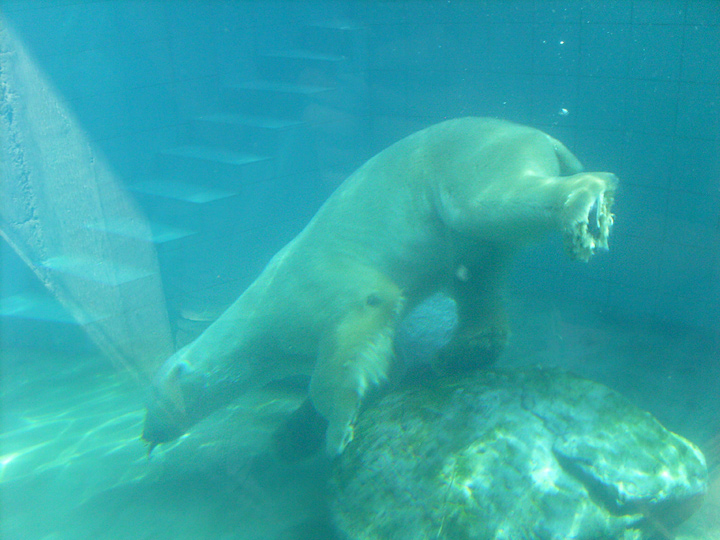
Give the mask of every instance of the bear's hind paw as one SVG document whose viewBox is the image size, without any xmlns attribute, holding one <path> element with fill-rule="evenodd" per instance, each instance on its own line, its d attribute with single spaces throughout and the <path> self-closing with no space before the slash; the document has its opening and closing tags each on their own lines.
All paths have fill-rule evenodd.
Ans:
<svg viewBox="0 0 720 540">
<path fill-rule="evenodd" d="M 617 181 L 616 177 L 609 173 L 582 173 L 575 176 L 578 182 L 566 200 L 564 212 L 564 236 L 566 249 L 571 258 L 586 261 L 595 253 L 596 248 L 608 249 L 608 240 L 615 216 L 610 212 L 614 201 L 614 192 Z"/>
</svg>

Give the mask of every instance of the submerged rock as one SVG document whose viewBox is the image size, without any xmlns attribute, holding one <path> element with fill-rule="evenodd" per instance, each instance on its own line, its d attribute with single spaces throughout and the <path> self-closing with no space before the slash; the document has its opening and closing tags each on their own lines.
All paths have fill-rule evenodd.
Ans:
<svg viewBox="0 0 720 540">
<path fill-rule="evenodd" d="M 662 427 L 650 414 L 640 410 L 620 395 L 601 385 L 558 370 L 528 369 L 504 372 L 482 372 L 469 377 L 443 379 L 432 385 L 389 394 L 363 412 L 356 426 L 355 438 L 338 460 L 333 476 L 333 516 L 340 533 L 353 540 L 450 539 L 539 539 L 636 539 L 669 538 L 671 529 L 691 515 L 700 504 L 707 487 L 707 469 L 701 452 L 690 442 Z"/>
</svg>

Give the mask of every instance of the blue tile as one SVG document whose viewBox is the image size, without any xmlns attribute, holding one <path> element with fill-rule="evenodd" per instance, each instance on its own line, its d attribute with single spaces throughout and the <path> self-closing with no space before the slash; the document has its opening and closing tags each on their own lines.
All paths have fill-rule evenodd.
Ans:
<svg viewBox="0 0 720 540">
<path fill-rule="evenodd" d="M 176 87 L 173 93 L 178 107 L 180 118 L 190 118 L 198 115 L 207 114 L 208 110 L 214 110 L 214 105 L 219 102 L 219 97 L 218 93 L 221 88 L 219 81 L 214 77 L 190 79 L 176 83 Z"/>
<path fill-rule="evenodd" d="M 672 173 L 670 177 L 670 186 L 674 189 L 709 195 L 717 195 L 720 184 L 720 140 L 714 140 L 678 138 L 676 142 L 676 149 L 672 156 Z"/>
<path fill-rule="evenodd" d="M 578 2 L 568 2 L 565 0 L 544 0 L 541 2 L 536 2 L 536 8 L 535 21 L 538 23 L 556 24 L 561 23 L 579 23 L 581 20 L 581 4 Z"/>
<path fill-rule="evenodd" d="M 131 163 L 136 169 L 132 172 L 137 176 L 139 171 L 141 177 L 145 177 L 150 176 L 159 172 L 155 169 L 156 163 L 156 154 L 165 149 L 174 147 L 179 144 L 178 131 L 177 126 L 170 126 L 141 132 L 135 131 L 128 137 L 127 147 L 130 149 L 123 155 L 119 155 L 119 158 Z M 133 160 L 128 160 L 128 156 L 132 156 Z"/>
<path fill-rule="evenodd" d="M 167 59 L 167 64 L 172 66 L 174 77 L 180 80 L 199 78 L 217 75 L 219 69 L 218 62 L 219 56 L 216 43 L 213 36 L 205 34 L 196 34 L 180 38 L 174 38 L 171 47 L 173 52 L 172 59 Z M 157 51 L 158 56 L 162 58 L 163 51 Z"/>
<path fill-rule="evenodd" d="M 130 44 L 121 53 L 120 62 L 126 64 L 127 73 L 131 76 L 128 81 L 132 86 L 137 87 L 168 83 L 176 79 L 173 63 L 176 56 L 171 53 L 169 40 L 160 39 L 142 43 Z M 212 60 L 208 58 L 207 62 L 212 65 Z M 186 51 L 179 55 L 185 57 Z"/>
<path fill-rule="evenodd" d="M 88 31 L 94 38 L 88 42 L 94 48 L 121 48 L 127 43 L 157 39 L 166 34 L 165 10 L 156 3 L 110 1 L 98 3 L 89 10 L 87 5 L 82 16 L 88 18 Z"/>
<path fill-rule="evenodd" d="M 687 81 L 720 84 L 720 28 L 709 26 L 685 26 L 684 51 L 682 59 L 682 79 Z"/>
<path fill-rule="evenodd" d="M 369 73 L 369 97 L 373 104 L 373 114 L 378 115 L 388 114 L 393 115 L 402 114 L 407 111 L 407 96 L 408 76 L 406 71 L 402 70 L 374 70 Z"/>
<path fill-rule="evenodd" d="M 671 211 L 668 216 L 668 230 L 666 238 L 667 242 L 687 246 L 703 247 L 708 246 L 717 247 L 717 240 L 720 234 L 718 230 L 718 217 L 720 213 L 720 194 L 716 193 L 710 195 L 704 194 L 692 193 L 685 191 L 671 191 L 669 199 Z"/>
<path fill-rule="evenodd" d="M 474 64 L 475 60 L 480 54 L 486 41 L 486 36 L 480 35 L 472 31 L 476 25 L 458 24 L 454 25 L 442 24 L 432 24 L 417 29 L 422 34 L 414 36 L 416 53 L 415 60 L 428 66 L 432 69 L 463 70 Z M 468 42 L 469 37 L 475 38 Z M 471 27 L 470 33 L 466 30 Z"/>
<path fill-rule="evenodd" d="M 392 144 L 407 136 L 428 126 L 430 124 L 421 119 L 396 115 L 394 116 L 389 115 L 387 116 L 377 116 L 373 118 L 373 124 L 371 129 L 370 142 L 370 150 L 368 154 L 373 155 L 383 150 Z"/>
<path fill-rule="evenodd" d="M 656 240 L 651 240 L 639 235 L 633 235 L 629 234 L 614 234 L 612 250 L 610 254 L 612 258 L 612 283 L 620 285 L 640 289 L 657 286 L 662 265 L 658 255 L 663 245 L 662 241 Z"/>
<path fill-rule="evenodd" d="M 467 15 L 478 15 L 483 18 L 490 18 L 492 15 L 492 10 L 486 5 L 479 3 L 480 12 L 468 5 L 467 3 L 456 5 L 450 2 L 419 2 L 411 0 L 407 2 L 403 2 L 407 7 L 406 15 L 407 19 L 411 24 L 420 23 L 439 23 L 444 24 L 460 22 L 467 22 Z"/>
<path fill-rule="evenodd" d="M 537 127 L 541 129 L 564 144 L 571 152 L 575 152 L 577 137 L 577 131 L 574 127 L 558 125 L 534 124 Z"/>
<path fill-rule="evenodd" d="M 488 27 L 486 49 L 482 51 L 483 65 L 474 67 L 480 70 L 484 69 L 492 72 L 509 73 L 530 72 L 532 64 L 532 43 L 533 28 L 531 24 L 498 23 Z"/>
<path fill-rule="evenodd" d="M 713 257 L 709 256 L 707 245 L 694 246 L 686 244 L 677 244 L 667 242 L 656 256 L 661 262 L 662 271 L 660 272 L 658 285 L 664 294 L 671 296 L 693 296 L 703 288 L 710 290 L 712 280 L 716 279 L 714 275 L 715 270 Z"/>
<path fill-rule="evenodd" d="M 451 34 L 443 45 L 451 50 L 447 54 L 456 56 L 452 63 L 464 69 L 470 69 L 473 71 L 481 71 L 486 59 L 486 50 L 490 40 L 490 24 L 481 24 L 475 22 L 467 24 L 457 24 L 453 26 Z"/>
<path fill-rule="evenodd" d="M 411 0 L 390 2 L 344 3 L 351 9 L 343 17 L 347 20 L 352 20 L 357 23 L 361 21 L 365 24 L 399 24 L 416 23 L 423 24 L 432 22 L 439 23 L 466 22 L 470 19 L 477 21 L 488 17 L 486 6 L 480 2 L 418 2 Z M 342 4 L 344 2 L 330 2 L 330 4 Z M 331 20 L 328 16 L 324 16 L 324 20 Z M 341 20 L 339 16 L 336 20 Z"/>
<path fill-rule="evenodd" d="M 167 11 L 168 19 L 168 30 L 173 37 L 182 37 L 199 33 L 207 33 L 219 30 L 219 6 L 212 2 L 195 2 L 191 0 L 175 0 Z"/>
<path fill-rule="evenodd" d="M 177 124 L 179 118 L 175 99 L 173 99 L 173 91 L 176 86 L 172 83 L 154 85 L 136 89 L 133 93 L 128 113 L 131 129 L 138 132 L 154 130 Z"/>
<path fill-rule="evenodd" d="M 106 43 L 105 38 L 107 31 L 106 23 L 111 7 L 106 3 L 93 3 L 91 4 L 61 5 L 46 5 L 41 8 L 15 12 L 8 17 L 8 23 L 41 61 L 48 56 L 78 52 L 98 47 Z"/>
<path fill-rule="evenodd" d="M 621 236 L 627 234 L 644 237 L 656 241 L 664 240 L 668 206 L 668 192 L 654 187 L 645 187 L 633 184 L 621 178 L 621 190 L 618 196 L 613 210 L 616 216 L 613 234 Z"/>
<path fill-rule="evenodd" d="M 566 75 L 575 74 L 579 63 L 580 45 L 580 26 L 575 24 L 536 24 L 533 47 L 533 72 L 539 74 L 551 74 Z"/>
<path fill-rule="evenodd" d="M 582 25 L 581 30 L 581 41 L 580 74 L 588 76 L 623 77 L 628 76 L 629 61 L 631 54 L 631 25 L 608 24 L 598 25 Z"/>
<path fill-rule="evenodd" d="M 483 5 L 483 11 L 488 20 L 494 23 L 530 23 L 535 20 L 536 2 L 533 0 L 491 0 L 483 2 L 477 2 Z M 417 5 L 418 1 L 412 1 L 412 5 Z"/>
<path fill-rule="evenodd" d="M 471 112 L 477 115 L 498 117 L 523 123 L 527 123 L 530 115 L 530 98 L 532 91 L 532 79 L 522 74 L 506 74 L 488 73 L 479 75 L 475 84 L 467 87 L 466 103 L 475 109 Z"/>
<path fill-rule="evenodd" d="M 222 74 L 225 82 L 229 84 L 249 80 L 255 76 L 255 51 L 254 36 L 249 32 L 237 28 L 217 37 L 218 57 L 214 60 L 217 64 L 218 68 L 218 72 Z"/>
<path fill-rule="evenodd" d="M 688 3 L 686 23 L 690 25 L 720 25 L 720 3 L 716 0 L 689 0 Z"/>
<path fill-rule="evenodd" d="M 629 75 L 636 78 L 677 80 L 680 74 L 683 26 L 657 25 L 643 25 L 641 26 L 633 26 L 632 33 L 630 67 Z"/>
<path fill-rule="evenodd" d="M 549 237 L 544 241 L 538 244 L 529 245 L 518 253 L 517 262 L 517 267 L 520 271 L 513 270 L 513 275 L 522 275 L 521 280 L 530 278 L 530 274 L 540 271 L 559 274 L 560 267 L 568 260 L 563 247 L 563 242 L 559 235 L 554 235 Z"/>
<path fill-rule="evenodd" d="M 628 95 L 628 81 L 619 79 L 611 79 L 599 78 L 581 78 L 579 83 L 577 119 L 577 126 L 589 129 L 599 129 L 614 130 L 623 129 L 626 124 L 626 111 Z"/>
<path fill-rule="evenodd" d="M 443 72 L 423 72 L 418 76 L 411 76 L 408 82 L 406 89 L 408 98 L 407 103 L 407 111 L 411 116 L 424 115 L 434 116 L 441 115 L 447 107 L 448 89 L 444 81 Z"/>
<path fill-rule="evenodd" d="M 622 176 L 622 167 L 624 160 L 624 153 L 627 145 L 625 132 L 618 131 L 583 129 L 578 128 L 575 149 L 575 153 L 583 164 L 586 170 L 597 171 L 610 171 Z"/>
<path fill-rule="evenodd" d="M 437 69 L 444 67 L 439 64 L 437 59 L 443 55 L 442 44 L 443 26 L 439 24 L 425 24 L 416 26 L 406 25 L 400 25 L 393 27 L 384 26 L 376 30 L 379 34 L 374 37 L 371 47 L 373 51 L 373 67 L 381 68 L 402 69 L 425 66 Z M 462 52 L 466 56 L 474 53 L 478 55 L 481 53 L 473 46 Z"/>
<path fill-rule="evenodd" d="M 581 7 L 582 21 L 589 23 L 631 23 L 632 3 L 626 0 L 605 0 L 601 3 L 596 0 L 582 0 Z"/>
<path fill-rule="evenodd" d="M 407 23 L 410 13 L 410 9 L 406 2 L 369 2 L 363 4 L 362 18 L 365 23 L 371 25 L 390 25 L 392 26 Z"/>
<path fill-rule="evenodd" d="M 712 282 L 705 281 L 700 286 L 686 292 L 687 287 L 682 287 L 682 294 L 668 294 L 662 291 L 658 298 L 658 317 L 681 325 L 700 328 L 717 334 L 720 330 L 720 309 L 720 294 Z"/>
<path fill-rule="evenodd" d="M 599 257 L 594 257 L 588 264 L 568 264 L 558 280 L 551 282 L 540 292 L 551 296 L 561 290 L 562 301 L 577 302 L 602 309 L 607 305 L 611 283 L 601 277 L 605 273 L 597 268 Z"/>
<path fill-rule="evenodd" d="M 445 95 L 437 98 L 447 106 L 444 111 L 431 106 L 435 117 L 460 116 L 472 115 L 477 116 L 491 116 L 509 119 L 521 122 L 527 122 L 529 118 L 530 97 L 532 90 L 531 78 L 524 75 L 516 74 L 484 73 L 469 73 L 463 82 L 456 81 L 453 85 L 443 87 Z M 413 107 L 414 94 L 407 94 L 409 107 Z M 444 83 L 440 83 L 437 89 L 442 90 Z"/>
<path fill-rule="evenodd" d="M 639 287 L 633 286 L 625 286 L 616 284 L 612 284 L 610 288 L 608 302 L 608 308 L 611 314 L 625 317 L 629 316 L 632 317 L 643 316 L 653 318 L 658 317 L 658 307 L 659 293 L 657 289 L 648 284 Z"/>
<path fill-rule="evenodd" d="M 692 83 L 681 83 L 678 108 L 678 120 L 677 133 L 679 137 L 711 139 L 716 141 L 720 139 L 720 85 Z"/>
<path fill-rule="evenodd" d="M 154 40 L 162 38 L 169 38 L 169 28 L 168 19 L 172 9 L 169 4 L 158 2 L 122 2 L 121 6 L 116 13 L 114 19 L 118 29 L 113 39 L 113 43 L 136 40 Z"/>
<path fill-rule="evenodd" d="M 129 96 L 123 91 L 107 92 L 84 96 L 79 99 L 70 102 L 70 106 L 76 111 L 83 128 L 87 131 L 90 139 L 96 141 L 113 138 L 126 134 L 129 128 Z"/>
<path fill-rule="evenodd" d="M 569 76 L 541 75 L 535 75 L 532 79 L 531 108 L 531 124 L 536 125 L 561 127 L 566 126 L 574 126 L 577 121 L 578 99 L 578 81 L 576 77 Z"/>
<path fill-rule="evenodd" d="M 41 62 L 49 55 L 57 54 L 63 44 L 58 32 L 51 32 L 51 20 L 57 20 L 61 29 L 64 17 L 62 8 L 52 7 L 45 7 L 41 9 L 36 8 L 30 9 L 20 9 L 16 11 L 4 12 L 3 25 L 7 25 L 14 35 L 36 59 Z M 72 44 L 65 42 L 65 50 L 69 51 Z"/>
<path fill-rule="evenodd" d="M 118 51 L 98 50 L 87 50 L 65 55 L 59 55 L 55 58 L 58 62 L 57 68 L 54 69 L 54 81 L 57 88 L 65 98 L 71 100 L 119 90 L 124 82 L 130 80 L 127 70 L 127 64 L 118 61 Z"/>
<path fill-rule="evenodd" d="M 40 7 L 45 3 L 40 0 L 5 0 L 3 3 L 3 11 L 6 16 L 12 14 L 19 12 L 29 11 L 34 10 Z"/>
<path fill-rule="evenodd" d="M 139 163 L 142 163 L 141 156 L 145 157 L 150 153 L 150 147 L 140 147 L 136 144 L 137 134 L 133 133 L 97 142 L 97 146 L 101 148 L 103 153 L 120 183 L 124 183 L 132 179 L 134 174 L 139 170 L 143 170 Z M 128 158 L 132 155 L 132 159 Z"/>
<path fill-rule="evenodd" d="M 627 121 L 628 129 L 645 133 L 662 134 L 670 134 L 674 133 L 676 121 L 676 113 L 679 83 L 674 82 L 636 80 L 628 82 Z"/>
<path fill-rule="evenodd" d="M 635 24 L 683 24 L 685 16 L 685 0 L 634 0 L 632 4 L 632 22 Z"/>
<path fill-rule="evenodd" d="M 444 104 L 444 108 L 441 112 L 440 118 L 470 116 L 475 115 L 481 104 L 477 102 L 476 98 L 470 97 L 474 94 L 474 90 L 470 89 L 467 81 L 460 81 L 451 76 L 448 81 L 444 84 L 444 96 L 439 100 Z"/>
<path fill-rule="evenodd" d="M 579 263 L 571 260 L 565 255 L 562 266 L 563 278 L 566 280 L 567 286 L 574 281 L 584 281 L 592 284 L 592 289 L 586 289 L 586 293 L 594 298 L 601 299 L 597 295 L 607 295 L 608 291 L 606 287 L 611 284 L 613 273 L 612 251 L 614 247 L 615 236 L 613 232 L 609 240 L 609 251 L 602 250 L 596 252 L 594 256 L 586 263 Z"/>
<path fill-rule="evenodd" d="M 675 164 L 674 139 L 671 135 L 664 136 L 651 133 L 631 132 L 627 135 L 627 139 L 622 167 L 617 173 L 620 177 L 621 187 L 626 182 L 641 186 L 646 186 L 658 190 L 667 190 L 670 186 L 670 180 L 674 173 Z"/>
</svg>

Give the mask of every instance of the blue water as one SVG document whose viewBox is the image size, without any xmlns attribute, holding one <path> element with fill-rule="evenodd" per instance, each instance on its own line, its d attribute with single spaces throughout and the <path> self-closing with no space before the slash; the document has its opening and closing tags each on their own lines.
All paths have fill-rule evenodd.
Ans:
<svg viewBox="0 0 720 540">
<path fill-rule="evenodd" d="M 714 480 L 705 506 L 683 527 L 689 538 L 719 536 L 720 333 L 720 3 L 713 0 L 552 1 L 532 0 L 444 1 L 236 2 L 2 1 L 3 41 L 27 51 L 29 67 L 44 81 L 1 94 L 0 114 L 38 108 L 39 92 L 55 105 L 27 124 L 36 130 L 21 137 L 3 136 L 3 176 L 0 180 L 0 341 L 0 537 L 7 540 L 74 539 L 190 539 L 331 538 L 325 489 L 330 467 L 322 455 L 289 464 L 267 452 L 273 433 L 305 397 L 301 387 L 289 385 L 258 390 L 204 421 L 178 441 L 155 449 L 150 460 L 140 439 L 149 375 L 168 352 L 192 341 L 253 281 L 273 255 L 299 232 L 343 179 L 370 157 L 408 134 L 446 119 L 464 116 L 497 117 L 536 127 L 563 141 L 590 170 L 611 171 L 620 177 L 610 249 L 584 264 L 568 260 L 557 237 L 521 252 L 508 280 L 507 299 L 513 335 L 499 366 L 542 365 L 564 367 L 616 389 L 705 450 Z M 53 183 L 52 163 L 73 164 L 90 147 L 95 171 L 65 184 Z M 37 205 L 30 219 L 20 211 L 30 195 L 16 171 L 29 170 Z M 72 128 L 45 146 L 39 142 L 54 121 Z M 28 168 L 12 168 L 7 157 L 23 155 Z M 102 240 L 86 240 L 80 230 L 101 233 Z M 1 74 L 22 82 L 27 70 Z"/>
</svg>

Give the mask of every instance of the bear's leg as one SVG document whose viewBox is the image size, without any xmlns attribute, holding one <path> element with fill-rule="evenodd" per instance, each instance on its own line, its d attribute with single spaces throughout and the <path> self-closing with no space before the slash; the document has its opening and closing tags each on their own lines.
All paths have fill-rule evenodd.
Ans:
<svg viewBox="0 0 720 540">
<path fill-rule="evenodd" d="M 509 327 L 504 305 L 503 293 L 510 253 L 499 249 L 495 251 L 490 250 L 487 256 L 471 265 L 462 264 L 458 265 L 450 291 L 458 306 L 458 326 L 452 340 L 440 354 L 438 370 L 452 372 L 491 366 L 505 349 L 509 335 Z"/>
<path fill-rule="evenodd" d="M 315 408 L 328 422 L 326 437 L 326 449 L 329 455 L 340 454 L 353 437 L 353 424 L 362 398 L 369 385 L 379 383 L 386 378 L 393 352 L 393 340 L 396 325 L 404 302 L 400 289 L 388 279 L 382 278 L 376 285 L 363 290 L 354 303 L 322 340 L 318 358 L 310 383 L 310 398 Z"/>
</svg>

